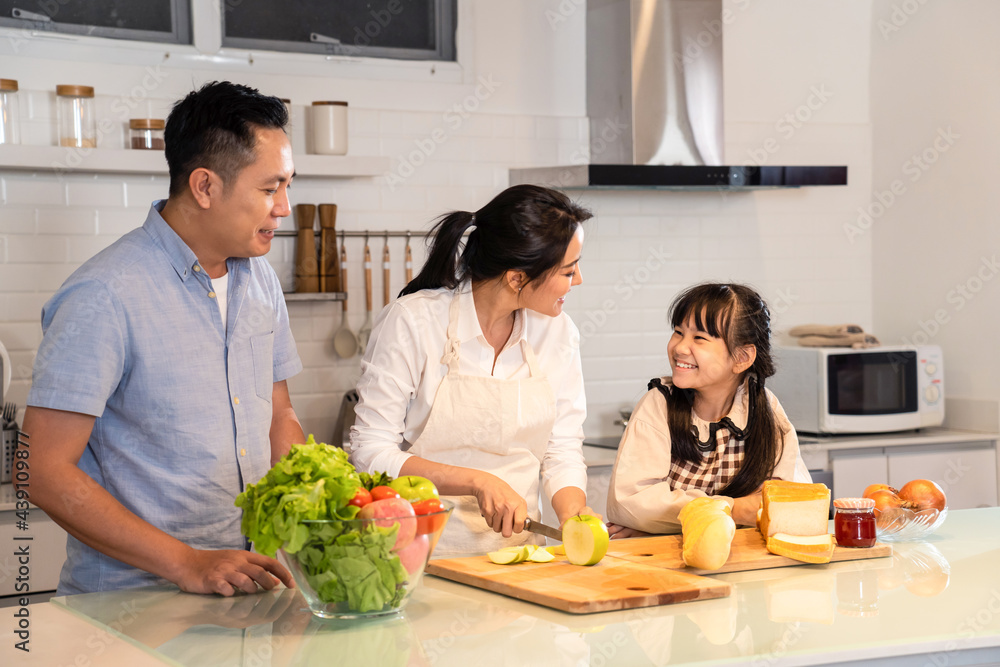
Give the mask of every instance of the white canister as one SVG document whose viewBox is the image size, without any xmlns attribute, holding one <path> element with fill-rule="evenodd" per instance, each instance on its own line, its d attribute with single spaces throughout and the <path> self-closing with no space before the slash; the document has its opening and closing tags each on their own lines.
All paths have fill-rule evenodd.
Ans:
<svg viewBox="0 0 1000 667">
<path fill-rule="evenodd" d="M 348 103 L 343 101 L 313 101 L 312 106 L 312 153 L 328 155 L 345 155 L 348 150 L 348 122 L 347 117 Z"/>
</svg>

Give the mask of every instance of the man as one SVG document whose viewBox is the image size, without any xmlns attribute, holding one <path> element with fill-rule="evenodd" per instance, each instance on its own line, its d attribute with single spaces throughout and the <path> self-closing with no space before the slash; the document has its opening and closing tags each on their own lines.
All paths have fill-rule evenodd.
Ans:
<svg viewBox="0 0 1000 667">
<path fill-rule="evenodd" d="M 287 191 L 295 172 L 290 145 L 283 129 L 288 119 L 283 102 L 243 86 L 216 81 L 190 94 L 174 106 L 165 128 L 165 152 L 170 174 L 169 199 L 153 203 L 143 227 L 132 231 L 79 268 L 42 309 L 44 337 L 37 356 L 23 429 L 30 437 L 30 499 L 70 533 L 58 593 L 68 594 L 173 582 L 186 592 L 230 594 L 274 588 L 278 580 L 293 587 L 290 573 L 275 560 L 250 552 L 240 530 L 240 513 L 233 501 L 246 485 L 257 482 L 292 443 L 305 441 L 290 401 L 285 379 L 301 371 L 279 282 L 265 258 L 281 217 L 291 214 Z"/>
</svg>

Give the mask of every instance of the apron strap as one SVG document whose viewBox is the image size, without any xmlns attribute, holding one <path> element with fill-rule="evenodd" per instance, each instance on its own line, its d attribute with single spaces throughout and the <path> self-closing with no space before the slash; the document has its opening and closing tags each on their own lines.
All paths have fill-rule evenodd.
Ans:
<svg viewBox="0 0 1000 667">
<path fill-rule="evenodd" d="M 542 375 L 533 349 L 526 339 L 528 338 L 522 338 L 521 343 L 522 353 L 528 366 L 531 377 L 535 378 L 542 377 Z"/>
</svg>

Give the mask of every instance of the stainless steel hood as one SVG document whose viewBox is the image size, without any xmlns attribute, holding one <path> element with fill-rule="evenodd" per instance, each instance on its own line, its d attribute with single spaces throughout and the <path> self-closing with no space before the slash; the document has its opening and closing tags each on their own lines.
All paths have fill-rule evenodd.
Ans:
<svg viewBox="0 0 1000 667">
<path fill-rule="evenodd" d="M 722 43 L 722 0 L 587 0 L 587 108 L 590 125 L 589 161 L 583 164 L 510 170 L 510 184 L 533 183 L 563 188 L 744 189 L 830 185 L 847 185 L 847 166 L 723 165 Z"/>
</svg>

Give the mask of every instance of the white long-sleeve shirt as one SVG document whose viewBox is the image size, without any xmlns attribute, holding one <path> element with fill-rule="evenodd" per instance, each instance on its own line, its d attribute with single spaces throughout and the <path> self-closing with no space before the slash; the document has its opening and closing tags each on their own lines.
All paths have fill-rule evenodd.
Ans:
<svg viewBox="0 0 1000 667">
<path fill-rule="evenodd" d="M 455 291 L 443 288 L 408 294 L 386 307 L 377 318 L 361 366 L 355 424 L 351 430 L 351 460 L 360 471 L 384 471 L 395 478 L 409 455 L 406 451 L 424 430 L 439 384 L 449 369 L 441 362 L 447 338 L 449 307 Z M 556 419 L 540 468 L 542 487 L 549 498 L 567 485 L 586 489 L 586 467 L 582 452 L 583 422 L 587 413 L 577 328 L 565 312 L 554 318 L 523 309 L 516 312 L 513 333 L 494 364 L 494 351 L 482 333 L 469 283 L 459 288 L 458 336 L 461 344 L 460 373 L 495 378 L 520 379 L 530 375 L 519 341 L 526 337 L 556 397 Z"/>
<path fill-rule="evenodd" d="M 708 495 L 704 490 L 673 488 L 668 476 L 671 469 L 671 441 L 666 400 L 662 393 L 654 388 L 645 394 L 634 409 L 619 447 L 610 485 L 607 506 L 608 517 L 611 522 L 647 532 L 660 534 L 680 532 L 679 512 L 690 500 Z M 800 454 L 797 435 L 778 400 L 770 390 L 766 390 L 782 439 L 780 456 L 771 477 L 790 481 L 809 482 L 811 478 Z M 743 429 L 747 423 L 747 395 L 741 385 L 728 416 L 736 427 Z M 692 410 L 692 424 L 698 428 L 700 441 L 708 440 L 709 423 L 697 417 Z M 718 496 L 726 498 L 732 507 L 733 498 Z"/>
</svg>

